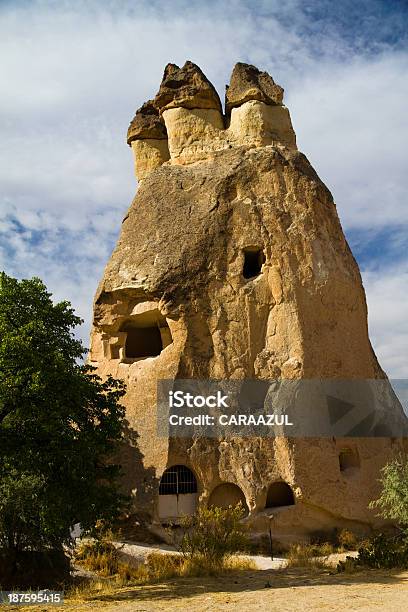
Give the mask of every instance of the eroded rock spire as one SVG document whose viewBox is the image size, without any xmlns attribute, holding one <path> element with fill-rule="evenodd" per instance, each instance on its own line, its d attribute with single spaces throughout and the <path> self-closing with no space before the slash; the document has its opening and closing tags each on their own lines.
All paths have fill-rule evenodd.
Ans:
<svg viewBox="0 0 408 612">
<path fill-rule="evenodd" d="M 179 165 L 187 164 L 210 158 L 216 152 L 225 149 L 243 146 L 256 147 L 271 145 L 296 149 L 296 138 L 292 126 L 288 109 L 282 105 L 283 89 L 273 81 L 271 76 L 251 65 L 239 63 L 234 67 L 226 96 L 226 116 L 222 112 L 221 102 L 216 90 L 198 66 L 188 60 L 181 69 L 173 63 L 167 64 L 159 90 L 154 99 L 145 103 L 137 112 L 129 127 L 127 141 L 133 150 L 135 158 L 135 172 L 138 180 L 144 179 L 152 171 L 166 162 Z"/>
<path fill-rule="evenodd" d="M 154 100 L 155 106 L 162 112 L 170 108 L 174 108 L 179 107 L 191 109 L 215 109 L 221 112 L 222 108 L 220 99 L 214 87 L 197 65 L 190 61 L 187 61 L 181 69 L 175 64 L 170 63 L 166 66 L 160 88 Z"/>
<path fill-rule="evenodd" d="M 272 105 L 282 105 L 284 89 L 275 83 L 273 79 L 267 72 L 263 72 L 254 66 L 249 64 L 238 62 L 234 67 L 231 76 L 229 85 L 226 86 L 225 105 L 227 115 L 229 115 L 232 108 L 239 106 L 250 100 L 257 100 Z"/>
<path fill-rule="evenodd" d="M 268 533 L 272 511 L 274 535 L 281 542 L 308 537 L 312 532 L 348 528 L 364 532 L 379 526 L 379 519 L 367 506 L 378 494 L 378 477 L 384 464 L 407 447 L 402 438 L 391 437 L 390 430 L 403 433 L 407 420 L 377 360 L 368 337 L 366 300 L 359 270 L 345 239 L 331 194 L 297 146 L 288 110 L 282 103 L 283 90 L 267 74 L 241 62 L 234 68 L 227 94 L 227 119 L 214 89 L 198 67 L 188 61 L 183 68 L 168 64 L 158 95 L 138 110 L 127 135 L 136 159 L 136 173 L 141 183 L 122 225 L 120 238 L 107 266 L 96 296 L 90 359 L 100 377 L 111 375 L 124 380 L 127 429 L 122 448 L 123 488 L 131 497 L 134 514 L 169 523 L 203 505 L 234 506 L 240 500 L 249 513 L 248 521 L 255 533 Z M 306 380 L 360 381 L 369 392 L 364 438 L 358 438 L 349 407 L 361 402 L 361 394 L 347 391 L 344 403 L 316 403 L 314 394 L 303 396 L 296 417 L 302 423 L 328 422 L 338 410 L 354 430 L 353 437 L 235 437 L 207 437 L 200 431 L 190 438 L 158 434 L 158 381 L 165 380 L 177 385 L 180 379 L 232 381 L 259 380 L 269 389 L 282 389 L 275 407 L 282 415 L 293 409 L 293 398 Z M 293 396 L 284 381 L 295 383 Z"/>
</svg>

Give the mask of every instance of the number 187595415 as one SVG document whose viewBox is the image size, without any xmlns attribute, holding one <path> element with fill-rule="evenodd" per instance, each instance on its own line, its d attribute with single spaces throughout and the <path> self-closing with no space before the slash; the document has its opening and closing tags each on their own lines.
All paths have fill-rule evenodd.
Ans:
<svg viewBox="0 0 408 612">
<path fill-rule="evenodd" d="M 64 596 L 63 591 L 58 591 L 42 590 L 44 591 L 30 592 L 6 591 L 0 591 L 0 603 L 12 605 L 33 605 L 42 603 L 59 605 L 63 604 Z"/>
</svg>

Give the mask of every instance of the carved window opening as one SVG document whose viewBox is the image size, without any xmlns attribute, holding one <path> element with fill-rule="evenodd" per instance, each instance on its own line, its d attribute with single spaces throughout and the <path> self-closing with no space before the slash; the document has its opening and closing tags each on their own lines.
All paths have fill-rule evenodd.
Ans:
<svg viewBox="0 0 408 612">
<path fill-rule="evenodd" d="M 253 247 L 249 247 L 244 250 L 243 278 L 248 279 L 254 278 L 261 273 L 262 267 L 265 261 L 265 256 L 263 251 L 261 248 Z"/>
<path fill-rule="evenodd" d="M 293 492 L 290 486 L 286 482 L 278 481 L 271 484 L 268 490 L 265 508 L 275 508 L 285 506 L 290 506 L 295 504 L 295 500 Z"/>
<path fill-rule="evenodd" d="M 122 326 L 121 331 L 125 332 L 124 349 L 124 360 L 134 360 L 158 356 L 172 341 L 171 333 L 165 318 L 157 310 L 150 310 L 135 316 L 129 320 Z"/>
<path fill-rule="evenodd" d="M 346 448 L 341 450 L 339 454 L 339 463 L 340 471 L 350 473 L 354 471 L 360 467 L 360 461 L 359 456 L 356 450 Z"/>
<path fill-rule="evenodd" d="M 176 495 L 197 493 L 197 481 L 192 471 L 187 467 L 183 465 L 176 465 L 165 470 L 161 478 L 159 486 L 159 495 Z"/>
<path fill-rule="evenodd" d="M 163 345 L 159 328 L 156 326 L 142 328 L 134 327 L 129 327 L 127 330 L 125 349 L 125 354 L 127 358 L 138 358 L 158 356 L 163 349 Z"/>
</svg>

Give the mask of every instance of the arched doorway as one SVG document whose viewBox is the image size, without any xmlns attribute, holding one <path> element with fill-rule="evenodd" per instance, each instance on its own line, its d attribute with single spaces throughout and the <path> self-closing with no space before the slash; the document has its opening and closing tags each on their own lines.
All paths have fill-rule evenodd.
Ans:
<svg viewBox="0 0 408 612">
<path fill-rule="evenodd" d="M 290 486 L 286 482 L 282 481 L 276 481 L 270 485 L 267 493 L 267 497 L 266 501 L 265 508 L 274 508 L 293 505 L 295 504 L 295 500 L 293 492 Z"/>
<path fill-rule="evenodd" d="M 235 507 L 240 501 L 247 515 L 249 512 L 244 493 L 236 484 L 230 483 L 222 483 L 213 490 L 209 498 L 208 505 L 223 508 L 227 508 L 230 506 Z"/>
<path fill-rule="evenodd" d="M 175 465 L 165 470 L 161 478 L 159 486 L 159 509 L 158 507 L 159 518 L 164 519 L 178 518 L 184 515 L 189 515 L 195 512 L 197 501 L 197 481 L 193 472 L 187 467 L 183 465 Z"/>
</svg>

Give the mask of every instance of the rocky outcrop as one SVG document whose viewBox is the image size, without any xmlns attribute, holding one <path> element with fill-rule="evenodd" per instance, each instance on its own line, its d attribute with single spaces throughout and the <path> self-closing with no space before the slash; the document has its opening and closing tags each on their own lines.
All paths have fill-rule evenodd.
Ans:
<svg viewBox="0 0 408 612">
<path fill-rule="evenodd" d="M 250 100 L 257 100 L 268 105 L 282 105 L 284 89 L 276 84 L 271 76 L 266 72 L 262 72 L 254 66 L 240 62 L 235 65 L 231 75 L 230 84 L 226 86 L 225 106 L 227 115 L 231 113 L 232 108 L 237 107 Z"/>
<path fill-rule="evenodd" d="M 243 497 L 255 530 L 265 531 L 273 506 L 274 532 L 284 536 L 344 526 L 367 530 L 379 521 L 367 504 L 378 494 L 378 472 L 387 460 L 404 447 L 401 438 L 299 439 L 281 438 L 179 439 L 157 435 L 157 380 L 196 379 L 259 380 L 348 379 L 385 379 L 368 338 L 366 301 L 359 270 L 343 234 L 332 196 L 304 155 L 297 150 L 288 112 L 270 92 L 271 81 L 249 67 L 236 68 L 235 75 L 250 75 L 247 80 L 236 77 L 230 104 L 243 102 L 232 109 L 228 129 L 203 74 L 191 63 L 187 69 L 166 68 L 163 92 L 135 120 L 132 144 L 143 180 L 123 222 L 121 234 L 96 294 L 90 360 L 103 377 L 109 373 L 126 381 L 127 443 L 122 456 L 125 489 L 132 495 L 135 510 L 147 511 L 154 521 L 163 518 L 163 495 L 159 495 L 159 481 L 165 469 L 177 465 L 192 469 L 199 489 L 194 504 Z M 390 391 L 372 426 L 388 415 L 405 423 L 401 408 Z M 168 160 L 143 156 L 157 142 L 168 143 Z M 156 107 L 165 124 L 168 140 L 158 139 Z M 254 99 L 247 100 L 249 88 L 244 83 L 255 82 Z M 210 106 L 182 106 L 193 101 Z M 273 486 L 281 495 L 277 504 Z"/>
<path fill-rule="evenodd" d="M 172 63 L 166 66 L 162 83 L 154 100 L 146 103 L 139 109 L 128 130 L 128 142 L 132 147 L 135 158 L 135 174 L 139 181 L 145 179 L 152 170 L 167 162 L 173 165 L 185 165 L 212 158 L 216 152 L 241 146 L 262 147 L 268 145 L 281 146 L 296 151 L 296 139 L 288 110 L 282 103 L 283 89 L 274 83 L 270 76 L 250 65 L 240 63 L 234 68 L 227 94 L 227 116 L 223 116 L 219 98 L 214 88 L 199 68 L 191 62 L 186 62 L 182 69 Z"/>
<path fill-rule="evenodd" d="M 143 104 L 141 108 L 137 110 L 135 116 L 129 126 L 127 136 L 127 142 L 129 146 L 134 140 L 149 139 L 167 139 L 167 134 L 165 125 L 160 115 L 158 110 L 154 105 L 152 99 Z"/>
<path fill-rule="evenodd" d="M 168 147 L 167 133 L 165 123 L 151 100 L 142 105 L 137 111 L 129 126 L 127 136 L 127 142 L 132 148 L 134 154 L 135 164 L 135 174 L 141 180 L 153 170 L 161 165 L 170 158 Z"/>
<path fill-rule="evenodd" d="M 170 63 L 166 67 L 160 88 L 154 100 L 155 106 L 159 109 L 161 113 L 170 108 L 205 109 L 214 109 L 222 112 L 221 103 L 218 94 L 213 86 L 203 73 L 199 67 L 191 61 L 187 61 L 182 68 Z"/>
</svg>

